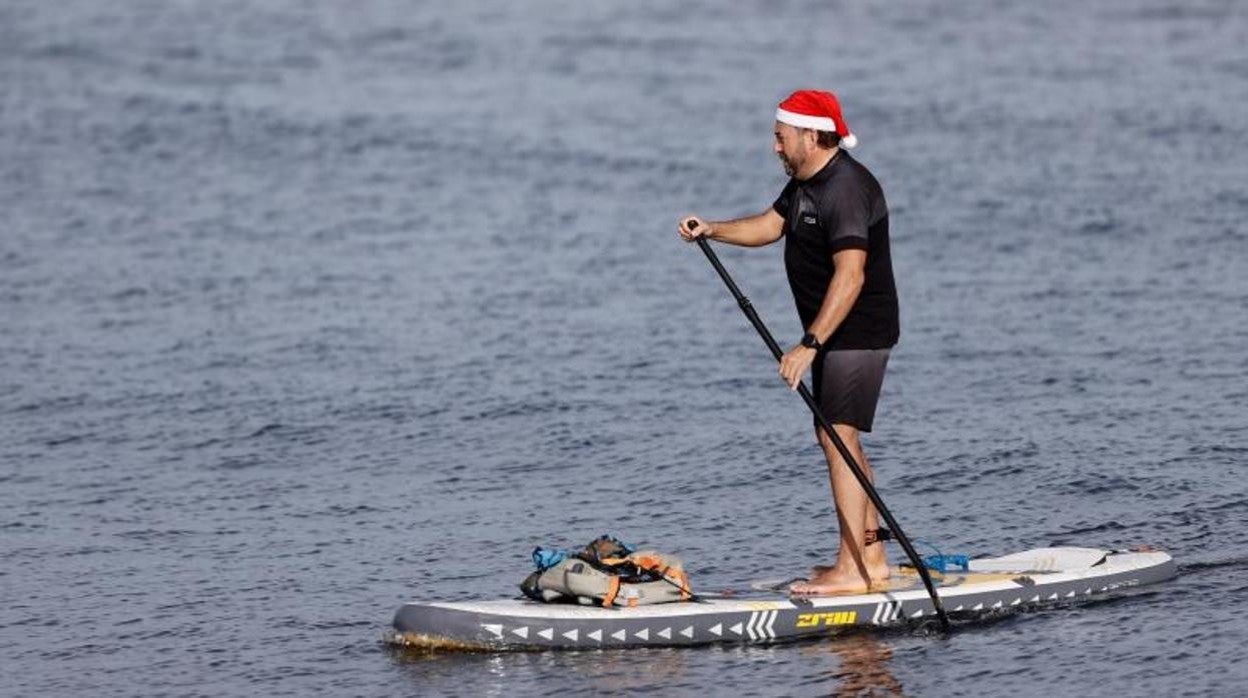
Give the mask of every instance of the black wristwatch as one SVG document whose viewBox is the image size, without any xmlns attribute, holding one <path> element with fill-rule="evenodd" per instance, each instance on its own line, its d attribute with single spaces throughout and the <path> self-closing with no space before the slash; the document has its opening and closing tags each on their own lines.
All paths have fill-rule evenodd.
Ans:
<svg viewBox="0 0 1248 698">
<path fill-rule="evenodd" d="M 821 349 L 822 345 L 815 336 L 814 334 L 807 332 L 802 337 L 800 341 L 801 346 L 814 349 L 817 351 Z"/>
</svg>

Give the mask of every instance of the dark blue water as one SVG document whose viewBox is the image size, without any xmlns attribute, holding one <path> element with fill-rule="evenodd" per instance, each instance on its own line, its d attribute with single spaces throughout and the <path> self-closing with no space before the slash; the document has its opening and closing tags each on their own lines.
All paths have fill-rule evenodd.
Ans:
<svg viewBox="0 0 1248 698">
<path fill-rule="evenodd" d="M 710 3 L 0 2 L 0 695 L 581 694 L 651 688 L 677 694 L 1234 695 L 1244 691 L 1248 560 L 1248 281 L 1248 12 L 1237 2 Z M 763 210 L 785 181 L 769 147 L 774 103 L 800 85 L 838 89 L 865 161 L 889 195 L 903 322 L 869 449 L 883 496 L 910 533 L 951 551 L 985 555 L 1056 543 L 1117 547 L 1148 543 L 1170 550 L 1182 565 L 1178 580 L 1110 603 L 1011 617 L 939 638 L 899 632 L 792 646 L 613 652 L 414 657 L 392 652 L 379 639 L 401 601 L 511 596 L 535 544 L 575 545 L 606 531 L 684 556 L 696 585 L 710 590 L 801 570 L 831 554 L 835 523 L 809 419 L 703 258 L 674 234 L 680 214 L 729 217 Z M 777 250 L 720 252 L 773 330 L 787 342 L 800 335 Z"/>
</svg>

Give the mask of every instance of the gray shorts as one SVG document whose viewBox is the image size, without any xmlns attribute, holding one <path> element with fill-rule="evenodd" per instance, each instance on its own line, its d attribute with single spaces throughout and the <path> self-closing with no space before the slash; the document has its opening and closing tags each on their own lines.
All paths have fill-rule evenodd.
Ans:
<svg viewBox="0 0 1248 698">
<path fill-rule="evenodd" d="M 854 427 L 863 432 L 871 432 L 890 349 L 832 350 L 823 353 L 812 366 L 813 395 L 823 414 L 831 424 L 845 424 Z"/>
</svg>

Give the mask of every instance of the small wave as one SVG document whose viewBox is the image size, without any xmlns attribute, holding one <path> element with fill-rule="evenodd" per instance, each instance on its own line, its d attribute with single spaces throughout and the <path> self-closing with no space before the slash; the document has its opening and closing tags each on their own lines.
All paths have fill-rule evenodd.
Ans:
<svg viewBox="0 0 1248 698">
<path fill-rule="evenodd" d="M 1220 560 L 1197 562 L 1191 562 L 1178 565 L 1178 570 L 1181 575 L 1186 575 L 1201 574 L 1206 572 L 1230 569 L 1248 569 L 1248 556 Z"/>
<path fill-rule="evenodd" d="M 229 456 L 221 459 L 215 467 L 216 469 L 227 470 L 241 470 L 263 465 L 266 461 L 257 454 L 245 454 L 247 455 Z"/>
<path fill-rule="evenodd" d="M 279 423 L 270 423 L 258 429 L 249 435 L 249 438 L 254 438 L 274 432 L 283 428 L 283 425 Z"/>
<path fill-rule="evenodd" d="M 263 437 L 275 438 L 288 441 L 309 444 L 321 443 L 325 438 L 321 435 L 329 428 L 321 426 L 298 426 L 279 423 L 268 423 L 248 435 L 247 439 L 255 439 Z"/>
<path fill-rule="evenodd" d="M 141 541 L 156 540 L 168 538 L 176 538 L 195 535 L 195 531 L 180 529 L 159 530 L 157 529 L 141 529 L 116 533 L 117 537 Z"/>
<path fill-rule="evenodd" d="M 1140 485 L 1134 480 L 1123 477 L 1099 475 L 1068 481 L 1058 488 L 1059 492 L 1083 495 L 1100 495 L 1112 493 L 1133 492 L 1141 489 Z"/>
<path fill-rule="evenodd" d="M 59 60 L 74 61 L 95 64 L 106 64 L 112 62 L 96 47 L 76 42 L 53 42 L 33 49 L 30 53 L 31 57 Z"/>
<path fill-rule="evenodd" d="M 90 434 L 70 434 L 49 439 L 44 442 L 44 446 L 53 447 L 75 443 L 86 439 L 93 435 Z"/>
<path fill-rule="evenodd" d="M 1133 528 L 1117 521 L 1112 520 L 1103 523 L 1087 527 L 1067 529 L 1061 532 L 1061 535 L 1067 537 L 1077 536 L 1115 531 L 1124 531 Z"/>
</svg>

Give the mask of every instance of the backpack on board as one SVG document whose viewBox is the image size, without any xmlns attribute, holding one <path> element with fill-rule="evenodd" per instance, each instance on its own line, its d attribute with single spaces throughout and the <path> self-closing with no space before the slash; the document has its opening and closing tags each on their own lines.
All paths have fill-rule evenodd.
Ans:
<svg viewBox="0 0 1248 698">
<path fill-rule="evenodd" d="M 681 562 L 677 557 L 646 549 L 640 551 L 610 536 L 602 535 L 581 550 L 574 552 L 539 547 L 534 550 L 533 559 L 537 569 L 520 584 L 521 591 L 529 598 L 546 603 L 576 603 L 607 608 L 688 601 L 694 598 Z"/>
</svg>

